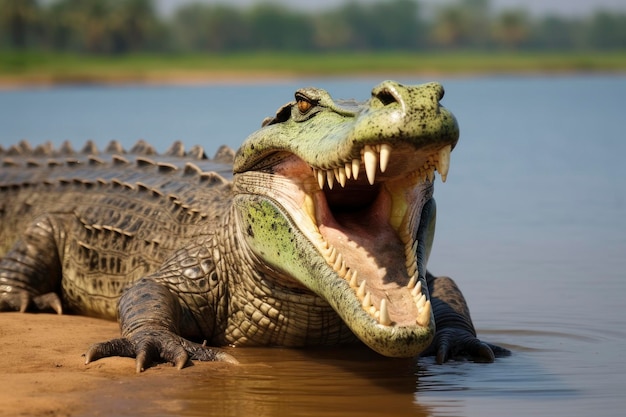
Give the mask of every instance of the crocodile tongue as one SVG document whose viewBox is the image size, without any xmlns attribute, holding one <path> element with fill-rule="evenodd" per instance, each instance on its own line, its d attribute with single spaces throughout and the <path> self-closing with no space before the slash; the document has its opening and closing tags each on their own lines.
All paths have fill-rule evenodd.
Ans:
<svg viewBox="0 0 626 417">
<path fill-rule="evenodd" d="M 388 224 L 391 208 L 391 200 L 387 192 L 379 192 L 374 202 L 355 211 L 341 210 L 332 211 L 324 201 L 324 194 L 316 198 L 316 219 L 320 233 L 330 248 L 334 248 L 336 253 L 333 265 L 339 263 L 339 273 L 342 267 L 352 270 L 350 278 L 364 309 L 383 324 L 407 325 L 415 324 L 418 313 L 416 303 L 409 291 L 404 290 L 411 279 L 406 269 L 405 245 L 399 238 L 397 232 Z M 381 301 L 384 306 L 381 319 Z"/>
<path fill-rule="evenodd" d="M 335 274 L 335 280 L 327 279 L 325 284 L 319 286 L 318 293 L 328 301 L 356 335 L 373 349 L 387 356 L 415 356 L 428 346 L 434 330 L 434 324 L 424 276 L 425 267 L 418 264 L 418 254 L 425 251 L 427 227 L 414 230 L 421 224 L 420 217 L 427 197 L 420 198 L 406 205 L 400 228 L 394 227 L 391 221 L 394 210 L 394 201 L 400 197 L 391 191 L 395 187 L 380 183 L 370 186 L 368 191 L 360 190 L 368 196 L 354 199 L 340 199 L 337 194 L 321 191 L 313 194 L 315 222 L 319 231 L 318 239 L 312 239 Z M 430 187 L 427 191 L 422 194 L 429 196 Z M 421 242 L 415 241 L 415 235 Z"/>
</svg>

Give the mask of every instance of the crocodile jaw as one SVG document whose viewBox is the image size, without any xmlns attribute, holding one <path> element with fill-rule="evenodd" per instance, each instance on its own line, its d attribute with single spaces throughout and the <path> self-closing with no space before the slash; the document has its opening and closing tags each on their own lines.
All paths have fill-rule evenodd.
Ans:
<svg viewBox="0 0 626 417">
<path fill-rule="evenodd" d="M 312 250 L 299 256 L 302 265 L 290 267 L 284 255 L 269 262 L 276 268 L 283 268 L 286 273 L 328 302 L 358 338 L 378 352 L 386 356 L 403 357 L 414 356 L 422 352 L 430 343 L 434 334 L 434 322 L 425 278 L 425 269 L 433 225 L 421 221 L 425 205 L 431 200 L 433 172 L 436 168 L 446 177 L 450 150 L 449 146 L 436 151 L 416 153 L 411 160 L 417 162 L 418 169 L 398 171 L 389 161 L 389 153 L 393 151 L 388 145 L 374 147 L 364 147 L 360 161 L 351 160 L 339 168 L 324 170 L 311 167 L 294 155 L 284 155 L 270 172 L 237 175 L 235 183 L 271 184 L 254 192 L 266 196 L 288 220 L 298 239 L 301 234 Z M 257 248 L 266 255 L 271 244 L 266 241 Z M 253 180 L 255 174 L 265 178 Z"/>
<path fill-rule="evenodd" d="M 389 166 L 389 155 L 392 150 L 388 144 L 376 147 L 365 147 L 361 153 L 362 161 L 358 166 L 354 159 L 350 165 L 346 164 L 346 180 L 333 169 L 336 184 L 326 170 L 326 184 L 320 182 L 325 192 L 315 193 L 306 205 L 308 213 L 318 227 L 319 234 L 313 233 L 311 238 L 335 273 L 349 284 L 348 292 L 352 292 L 369 318 L 363 317 L 351 325 L 355 334 L 376 351 L 388 356 L 415 356 L 429 345 L 434 331 L 434 321 L 425 278 L 426 265 L 435 221 L 422 224 L 421 219 L 432 214 L 423 208 L 431 199 L 434 170 L 438 169 L 444 179 L 448 172 L 450 147 L 446 147 L 428 156 L 419 169 L 397 177 L 383 178 L 381 183 L 376 182 L 378 173 L 383 174 Z M 350 187 L 350 180 L 360 175 L 353 167 L 364 166 L 368 185 L 380 188 L 374 201 L 358 217 L 329 209 L 326 197 L 333 199 L 330 189 L 340 188 L 339 193 Z M 318 181 L 321 175 L 314 171 Z M 350 295 L 342 294 L 344 301 Z"/>
</svg>

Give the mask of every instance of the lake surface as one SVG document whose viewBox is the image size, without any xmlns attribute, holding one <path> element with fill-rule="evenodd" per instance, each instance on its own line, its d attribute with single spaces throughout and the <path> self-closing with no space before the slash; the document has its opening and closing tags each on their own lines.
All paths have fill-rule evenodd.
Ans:
<svg viewBox="0 0 626 417">
<path fill-rule="evenodd" d="M 364 349 L 289 350 L 281 349 L 238 349 L 235 353 L 246 366 L 232 372 L 196 375 L 170 399 L 178 404 L 176 412 L 161 412 L 165 415 L 227 415 L 484 416 L 622 416 L 626 407 L 626 203 L 626 76 L 571 76 L 440 79 L 447 91 L 442 103 L 454 112 L 461 126 L 461 139 L 452 156 L 448 182 L 437 185 L 438 231 L 429 267 L 435 273 L 453 276 L 467 297 L 481 339 L 508 347 L 514 354 L 489 365 L 455 361 L 438 367 L 431 358 L 396 360 L 384 359 Z M 294 88 L 311 85 L 325 88 L 336 98 L 366 99 L 378 79 L 306 79 L 274 84 L 143 87 L 64 87 L 0 92 L 0 144 L 5 147 L 25 137 L 32 143 L 71 141 L 77 149 L 88 138 L 103 146 L 113 138 L 130 147 L 139 138 L 148 139 L 162 152 L 177 138 L 190 145 L 201 143 L 211 155 L 222 142 L 235 148 L 282 104 L 292 99 Z M 430 81 L 425 79 L 399 79 L 407 84 Z M 140 408 L 129 414 L 141 415 Z"/>
</svg>

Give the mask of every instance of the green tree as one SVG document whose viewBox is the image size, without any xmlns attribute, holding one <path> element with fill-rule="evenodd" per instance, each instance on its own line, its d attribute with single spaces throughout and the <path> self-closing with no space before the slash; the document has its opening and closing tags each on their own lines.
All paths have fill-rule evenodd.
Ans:
<svg viewBox="0 0 626 417">
<path fill-rule="evenodd" d="M 107 53 L 112 51 L 112 27 L 111 16 L 112 8 L 111 2 L 104 0 L 58 0 L 51 5 L 48 15 L 49 28 L 48 26 L 49 37 L 57 48 L 69 49 L 92 53 Z"/>
<path fill-rule="evenodd" d="M 533 30 L 531 34 L 530 45 L 535 49 L 558 50 L 570 50 L 580 46 L 582 41 L 582 25 L 580 21 L 565 18 L 553 15 L 549 15 L 541 19 L 538 19 L 533 25 Z"/>
<path fill-rule="evenodd" d="M 618 13 L 611 13 L 604 11 L 597 11 L 590 20 L 587 31 L 587 38 L 588 46 L 597 49 L 626 49 L 626 14 Z"/>
<path fill-rule="evenodd" d="M 490 0 L 459 0 L 459 1 L 439 7 L 436 11 L 431 32 L 431 38 L 435 46 L 447 48 L 461 48 L 465 47 L 478 48 L 489 46 L 490 40 L 490 25 L 491 21 L 490 4 Z"/>
<path fill-rule="evenodd" d="M 224 5 L 190 4 L 178 9 L 172 21 L 172 33 L 176 40 L 176 46 L 184 50 L 207 51 L 224 51 L 241 49 L 247 45 L 249 36 L 249 29 L 241 11 L 232 7 Z"/>
<path fill-rule="evenodd" d="M 313 48 L 314 30 L 314 25 L 312 20 L 309 15 L 291 10 L 281 6 L 269 3 L 264 3 L 256 6 L 251 9 L 248 14 L 251 46 L 256 49 L 269 50 L 273 49 L 278 50 L 307 50 Z"/>
<path fill-rule="evenodd" d="M 4 43 L 9 44 L 12 48 L 21 49 L 26 47 L 30 41 L 34 41 L 40 19 L 40 9 L 37 0 L 0 0 L 0 31 L 2 38 L 6 39 Z"/>
<path fill-rule="evenodd" d="M 153 0 L 57 0 L 46 9 L 45 42 L 47 46 L 56 49 L 91 53 L 112 54 L 159 49 L 160 45 L 157 41 L 163 39 L 164 26 L 160 21 L 153 6 Z"/>
<path fill-rule="evenodd" d="M 371 4 L 364 4 L 353 1 L 346 4 L 333 11 L 322 14 L 316 20 L 316 34 L 315 38 L 317 47 L 349 49 L 412 49 L 420 45 L 423 34 L 419 13 L 418 3 L 413 0 L 392 0 L 390 1 L 381 1 Z"/>
<path fill-rule="evenodd" d="M 152 0 L 119 0 L 113 4 L 107 17 L 109 34 L 107 35 L 111 37 L 109 43 L 110 52 L 119 53 L 134 51 L 148 50 L 154 47 L 153 43 L 159 31 L 159 24 L 153 4 Z"/>
<path fill-rule="evenodd" d="M 529 41 L 531 32 L 530 21 L 528 14 L 525 10 L 518 9 L 503 11 L 496 20 L 493 31 L 494 40 L 497 44 L 502 45 L 509 49 L 517 49 L 524 45 Z"/>
</svg>

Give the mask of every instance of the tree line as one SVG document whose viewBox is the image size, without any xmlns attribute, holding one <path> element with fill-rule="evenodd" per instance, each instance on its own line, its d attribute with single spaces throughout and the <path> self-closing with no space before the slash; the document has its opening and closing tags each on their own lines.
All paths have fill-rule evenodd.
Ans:
<svg viewBox="0 0 626 417">
<path fill-rule="evenodd" d="M 182 5 L 170 15 L 160 15 L 153 0 L 0 0 L 0 49 L 26 49 L 112 55 L 134 52 L 206 52 L 210 53 L 248 51 L 366 51 L 389 50 L 407 51 L 448 50 L 626 50 L 626 14 L 599 10 L 583 17 L 568 17 L 553 15 L 533 16 L 524 8 L 494 11 L 489 0 L 458 0 L 429 7 L 417 0 L 382 0 L 372 3 L 350 1 L 331 9 L 308 12 L 267 2 L 244 8 L 223 4 L 194 3 Z"/>
</svg>

